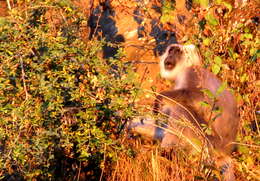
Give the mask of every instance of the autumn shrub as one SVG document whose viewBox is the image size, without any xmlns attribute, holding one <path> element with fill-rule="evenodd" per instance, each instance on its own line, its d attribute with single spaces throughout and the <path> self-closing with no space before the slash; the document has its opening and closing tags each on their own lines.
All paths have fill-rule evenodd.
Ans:
<svg viewBox="0 0 260 181">
<path fill-rule="evenodd" d="M 124 149 L 117 138 L 120 137 L 123 124 L 134 112 L 132 103 L 136 94 L 135 81 L 136 76 L 130 65 L 121 61 L 122 51 L 119 47 L 117 58 L 101 59 L 98 55 L 106 43 L 102 40 L 83 41 L 82 31 L 88 19 L 69 1 L 24 1 L 22 5 L 10 10 L 10 16 L 0 19 L 0 175 L 1 179 L 52 180 L 75 180 L 80 177 L 90 180 L 99 179 L 106 162 L 112 162 L 116 157 L 116 153 Z M 84 172 L 83 176 L 80 171 Z"/>
</svg>

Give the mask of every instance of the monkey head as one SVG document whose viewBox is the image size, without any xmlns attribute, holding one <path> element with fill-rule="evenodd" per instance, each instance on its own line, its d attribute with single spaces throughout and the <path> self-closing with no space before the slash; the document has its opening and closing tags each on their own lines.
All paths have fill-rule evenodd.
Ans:
<svg viewBox="0 0 260 181">
<path fill-rule="evenodd" d="M 180 75 L 185 72 L 186 69 L 192 66 L 196 66 L 197 65 L 201 66 L 202 65 L 201 58 L 199 54 L 198 49 L 193 45 L 187 45 L 173 44 L 168 46 L 164 54 L 161 56 L 160 61 L 160 73 L 162 77 L 170 80 L 174 80 Z"/>
</svg>

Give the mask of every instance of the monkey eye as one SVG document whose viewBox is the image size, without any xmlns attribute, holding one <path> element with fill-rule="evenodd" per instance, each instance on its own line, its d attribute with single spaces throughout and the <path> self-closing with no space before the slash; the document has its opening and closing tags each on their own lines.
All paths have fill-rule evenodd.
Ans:
<svg viewBox="0 0 260 181">
<path fill-rule="evenodd" d="M 170 48 L 168 52 L 170 54 L 174 54 L 182 52 L 180 51 L 182 50 L 178 47 L 174 46 Z"/>
</svg>

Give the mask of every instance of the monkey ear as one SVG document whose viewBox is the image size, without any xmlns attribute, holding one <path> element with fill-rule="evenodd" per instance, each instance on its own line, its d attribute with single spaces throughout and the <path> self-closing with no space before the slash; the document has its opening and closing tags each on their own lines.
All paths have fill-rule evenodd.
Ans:
<svg viewBox="0 0 260 181">
<path fill-rule="evenodd" d="M 196 46 L 192 44 L 188 45 L 186 47 L 191 50 L 195 51 L 196 50 Z"/>
<path fill-rule="evenodd" d="M 200 53 L 198 49 L 195 45 L 191 44 L 190 45 L 186 45 L 184 46 L 185 52 L 187 56 L 188 60 L 191 65 L 200 65 L 200 66 L 202 65 L 202 61 Z"/>
<path fill-rule="evenodd" d="M 184 46 L 187 52 L 195 54 L 199 54 L 199 50 L 198 49 L 195 45 L 191 44 L 190 45 L 186 45 Z"/>
</svg>

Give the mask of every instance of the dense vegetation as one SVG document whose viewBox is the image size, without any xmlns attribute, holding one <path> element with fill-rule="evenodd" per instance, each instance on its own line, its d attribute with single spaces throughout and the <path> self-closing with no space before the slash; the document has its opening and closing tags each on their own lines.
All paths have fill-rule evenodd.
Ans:
<svg viewBox="0 0 260 181">
<path fill-rule="evenodd" d="M 116 43 L 107 42 L 107 38 L 89 38 L 91 33 L 87 27 L 90 16 L 81 9 L 74 1 L 64 0 L 60 1 L 36 0 L 32 1 L 14 1 L 14 7 L 8 12 L 10 16 L 0 17 L 0 178 L 6 180 L 107 180 L 137 180 L 141 178 L 145 180 L 165 180 L 172 178 L 187 180 L 212 178 L 207 169 L 212 169 L 213 175 L 220 174 L 214 169 L 202 164 L 200 157 L 188 156 L 181 151 L 163 157 L 160 149 L 156 147 L 143 152 L 139 145 L 133 144 L 122 139 L 124 124 L 142 110 L 136 109 L 135 102 L 139 93 L 139 80 L 130 63 L 123 62 L 124 50 Z M 185 24 L 172 25 L 176 10 L 175 5 L 172 1 L 164 1 L 160 7 L 161 16 L 158 20 L 164 28 L 173 31 L 185 29 L 185 34 L 177 32 L 177 37 L 183 41 L 196 44 L 201 50 L 206 66 L 232 87 L 238 100 L 240 108 L 241 126 L 237 141 L 238 149 L 234 154 L 236 174 L 240 180 L 259 180 L 260 144 L 259 116 L 255 115 L 259 108 L 259 77 L 260 40 L 259 35 L 259 3 L 252 1 L 240 8 L 234 8 L 231 3 L 218 1 L 205 10 L 199 6 L 208 6 L 207 1 L 198 1 L 194 6 L 194 11 Z M 113 47 L 119 50 L 114 57 L 105 59 L 100 56 L 105 46 Z M 141 11 L 149 15 L 149 9 L 142 5 Z M 92 6 L 102 4 L 104 1 L 95 1 Z M 191 163 L 199 167 L 194 168 Z"/>
<path fill-rule="evenodd" d="M 80 36 L 80 28 L 87 20 L 72 4 L 63 2 L 45 2 L 24 3 L 30 7 L 23 9 L 13 9 L 10 16 L 6 18 L 1 18 L 0 31 L 0 57 L 1 62 L 0 71 L 0 99 L 1 103 L 0 116 L 0 137 L 1 143 L 0 174 L 2 178 L 27 179 L 35 178 L 44 180 L 56 178 L 74 180 L 78 175 L 81 163 L 86 163 L 85 169 L 91 165 L 90 175 L 100 175 L 103 162 L 103 158 L 113 160 L 116 153 L 122 149 L 122 145 L 116 139 L 120 133 L 122 125 L 133 113 L 133 107 L 129 104 L 123 104 L 126 100 L 131 102 L 136 92 L 134 80 L 135 74 L 131 71 L 131 67 L 120 61 L 120 51 L 115 59 L 101 59 L 97 55 L 104 45 L 104 40 L 83 42 Z M 61 12 L 66 22 L 54 24 L 46 14 L 51 12 L 56 13 Z M 55 21 L 62 21 L 60 18 Z"/>
</svg>

